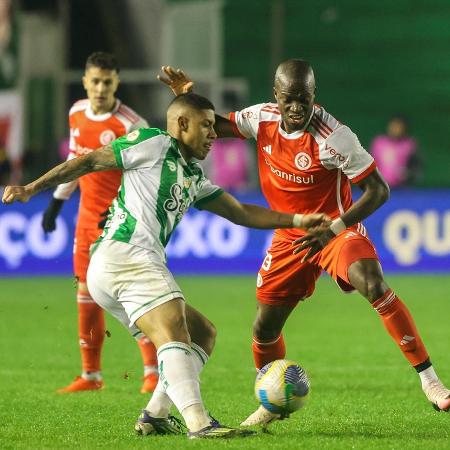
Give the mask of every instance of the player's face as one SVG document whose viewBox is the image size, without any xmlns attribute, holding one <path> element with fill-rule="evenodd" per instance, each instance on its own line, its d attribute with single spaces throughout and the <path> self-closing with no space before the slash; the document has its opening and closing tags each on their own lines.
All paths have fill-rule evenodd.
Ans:
<svg viewBox="0 0 450 450">
<path fill-rule="evenodd" d="M 115 93 L 117 90 L 119 83 L 119 78 L 117 72 L 114 70 L 103 69 L 98 67 L 91 67 L 85 71 L 83 78 L 83 85 L 87 93 L 88 98 L 91 104 L 92 109 L 95 114 L 103 114 L 109 112 L 113 109 L 115 102 Z"/>
<path fill-rule="evenodd" d="M 286 132 L 290 133 L 304 129 L 311 114 L 313 108 L 315 96 L 314 91 L 314 86 L 294 80 L 285 80 L 277 80 L 274 89 L 274 93 L 280 112 L 282 120 L 282 127 Z"/>
<path fill-rule="evenodd" d="M 194 158 L 201 160 L 205 159 L 211 148 L 213 142 L 217 135 L 214 129 L 215 119 L 215 114 L 213 110 L 208 109 L 206 110 L 191 110 L 185 119 L 186 123 L 185 128 L 182 133 L 183 155 L 187 160 Z"/>
</svg>

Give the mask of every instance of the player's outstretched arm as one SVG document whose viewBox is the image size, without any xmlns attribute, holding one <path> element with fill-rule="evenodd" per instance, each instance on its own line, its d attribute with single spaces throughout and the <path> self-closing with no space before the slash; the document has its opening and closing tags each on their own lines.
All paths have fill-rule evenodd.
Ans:
<svg viewBox="0 0 450 450">
<path fill-rule="evenodd" d="M 87 155 L 67 161 L 55 167 L 36 180 L 24 186 L 7 186 L 3 192 L 2 202 L 8 204 L 17 201 L 22 202 L 26 202 L 34 195 L 44 190 L 55 186 L 59 184 L 71 181 L 84 175 L 93 172 L 113 169 L 118 167 L 111 145 L 108 145 Z"/>
<path fill-rule="evenodd" d="M 307 229 L 310 227 L 316 227 L 324 224 L 328 225 L 331 221 L 327 215 L 322 213 L 305 215 L 301 214 L 288 214 L 275 211 L 259 206 L 251 204 L 244 204 L 228 193 L 224 192 L 223 194 L 205 204 L 203 208 L 211 212 L 227 219 L 236 224 L 253 228 L 265 229 L 286 228 L 300 228 Z"/>
</svg>

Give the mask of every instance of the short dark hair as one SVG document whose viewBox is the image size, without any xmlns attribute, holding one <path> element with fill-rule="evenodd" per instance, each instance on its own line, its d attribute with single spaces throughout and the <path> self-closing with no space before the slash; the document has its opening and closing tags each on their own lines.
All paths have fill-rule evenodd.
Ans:
<svg viewBox="0 0 450 450">
<path fill-rule="evenodd" d="M 87 58 L 85 68 L 87 70 L 92 67 L 97 67 L 101 69 L 110 70 L 114 70 L 119 74 L 120 68 L 116 59 L 114 55 L 112 54 L 100 51 L 98 51 L 93 53 Z"/>
<path fill-rule="evenodd" d="M 173 105 L 183 105 L 192 107 L 199 110 L 208 109 L 215 110 L 215 108 L 211 101 L 204 97 L 200 95 L 193 93 L 184 93 L 186 94 L 181 94 L 177 96 L 173 99 L 169 105 L 169 107 Z"/>
</svg>

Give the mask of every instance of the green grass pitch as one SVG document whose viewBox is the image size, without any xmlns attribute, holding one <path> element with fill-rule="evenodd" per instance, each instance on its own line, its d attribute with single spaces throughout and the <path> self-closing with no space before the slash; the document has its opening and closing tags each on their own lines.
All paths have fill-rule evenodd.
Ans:
<svg viewBox="0 0 450 450">
<path fill-rule="evenodd" d="M 149 398 L 139 393 L 142 369 L 138 347 L 124 329 L 109 316 L 106 323 L 111 336 L 104 341 L 103 370 L 106 388 L 102 392 L 59 395 L 54 390 L 67 384 L 79 371 L 75 294 L 72 281 L 62 278 L 0 279 L 0 449 L 7 449 L 181 449 L 346 449 L 450 449 L 450 414 L 435 412 L 422 393 L 418 378 L 386 333 L 377 315 L 360 296 L 342 294 L 331 279 L 321 278 L 313 297 L 300 305 L 291 317 L 285 329 L 288 358 L 295 360 L 306 369 L 312 384 L 311 395 L 307 405 L 288 420 L 275 423 L 270 434 L 259 433 L 254 437 L 224 441 L 189 441 L 183 436 L 138 437 L 132 431 L 134 420 Z M 178 280 L 189 302 L 212 319 L 218 329 L 217 347 L 202 375 L 202 391 L 207 408 L 225 424 L 236 425 L 257 407 L 253 394 L 254 373 L 250 348 L 251 326 L 255 310 L 254 277 L 183 277 Z M 439 375 L 448 386 L 450 382 L 450 330 L 447 323 L 450 313 L 450 280 L 448 276 L 388 276 L 389 283 L 410 308 Z"/>
</svg>

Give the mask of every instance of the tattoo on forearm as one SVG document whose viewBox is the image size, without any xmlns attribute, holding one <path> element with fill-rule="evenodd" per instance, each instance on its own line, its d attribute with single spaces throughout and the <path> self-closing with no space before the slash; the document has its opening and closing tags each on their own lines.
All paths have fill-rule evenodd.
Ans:
<svg viewBox="0 0 450 450">
<path fill-rule="evenodd" d="M 69 160 L 55 167 L 35 181 L 31 183 L 32 188 L 34 193 L 53 187 L 59 184 L 69 182 L 91 172 L 113 169 L 113 168 L 117 167 L 112 152 L 111 146 L 107 146 L 97 152 L 102 152 L 95 155 L 93 153 Z"/>
</svg>

